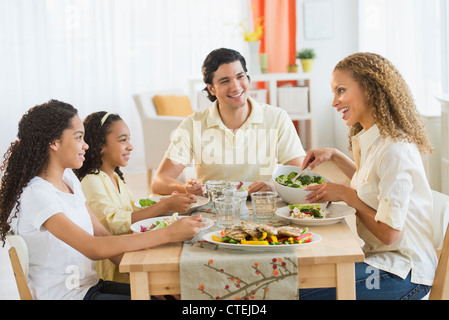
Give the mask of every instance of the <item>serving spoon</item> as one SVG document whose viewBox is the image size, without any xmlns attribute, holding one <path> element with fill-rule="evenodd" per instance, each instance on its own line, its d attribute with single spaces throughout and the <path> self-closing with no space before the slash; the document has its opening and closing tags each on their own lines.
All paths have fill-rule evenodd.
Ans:
<svg viewBox="0 0 449 320">
<path fill-rule="evenodd" d="M 308 167 L 304 169 L 299 172 L 292 180 L 293 184 L 300 176 L 302 176 L 305 172 L 306 171 L 311 169 Z"/>
</svg>

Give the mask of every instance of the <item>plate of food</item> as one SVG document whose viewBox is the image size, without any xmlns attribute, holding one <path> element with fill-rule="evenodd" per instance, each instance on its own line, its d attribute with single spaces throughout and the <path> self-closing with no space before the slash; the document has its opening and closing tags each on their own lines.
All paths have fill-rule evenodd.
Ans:
<svg viewBox="0 0 449 320">
<path fill-rule="evenodd" d="M 145 198 L 139 199 L 139 200 L 135 202 L 135 206 L 139 208 L 145 208 L 151 206 L 160 201 L 160 200 L 170 196 L 151 196 L 147 198 Z M 205 205 L 209 202 L 209 199 L 205 197 L 200 196 L 196 196 L 195 198 L 197 202 L 192 204 L 190 208 L 185 213 L 187 214 L 192 212 L 200 208 Z"/>
<path fill-rule="evenodd" d="M 136 233 L 140 233 L 160 229 L 166 227 L 178 220 L 178 219 L 185 218 L 185 216 L 179 216 L 176 212 L 170 216 L 163 216 L 152 218 L 142 220 L 138 221 L 131 225 L 131 230 Z M 213 220 L 206 218 L 201 219 L 206 222 L 205 226 L 200 229 L 205 230 L 213 226 L 214 223 Z"/>
<path fill-rule="evenodd" d="M 304 226 L 316 226 L 329 225 L 340 222 L 350 215 L 355 214 L 356 210 L 353 208 L 346 205 L 335 203 L 331 203 L 327 208 L 325 203 L 313 203 L 311 204 L 300 204 L 290 205 L 280 208 L 276 211 L 276 215 L 281 218 L 289 220 L 291 223 Z"/>
<path fill-rule="evenodd" d="M 254 223 L 242 221 L 238 226 L 228 227 L 224 230 L 211 232 L 203 236 L 203 240 L 227 248 L 232 249 L 254 251 L 279 250 L 286 250 L 293 249 L 316 243 L 320 241 L 322 237 L 317 234 L 309 232 L 307 228 L 301 228 L 289 225 L 277 227 L 264 224 Z"/>
</svg>

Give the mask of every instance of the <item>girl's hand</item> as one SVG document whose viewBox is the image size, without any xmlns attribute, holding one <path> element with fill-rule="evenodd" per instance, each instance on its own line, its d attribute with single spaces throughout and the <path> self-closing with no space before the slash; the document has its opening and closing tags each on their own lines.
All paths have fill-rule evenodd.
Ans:
<svg viewBox="0 0 449 320">
<path fill-rule="evenodd" d="M 172 195 L 168 197 L 161 200 L 162 201 L 166 201 L 170 210 L 180 213 L 184 213 L 190 209 L 191 205 L 197 202 L 194 194 L 173 194 Z"/>
<path fill-rule="evenodd" d="M 202 217 L 200 213 L 199 215 L 190 217 L 186 217 L 178 220 L 176 222 L 165 228 L 170 234 L 169 239 L 170 237 L 171 242 L 179 242 L 191 239 L 197 234 L 206 223 L 202 221 Z"/>
<path fill-rule="evenodd" d="M 320 149 L 310 150 L 307 154 L 304 160 L 302 165 L 302 169 L 308 168 L 311 170 L 320 164 L 320 163 L 331 160 L 333 155 L 335 154 L 336 150 L 332 148 L 324 148 Z"/>
<path fill-rule="evenodd" d="M 185 193 L 188 194 L 192 194 L 200 196 L 203 196 L 203 187 L 201 182 L 198 183 L 195 179 L 191 178 L 193 179 L 189 179 L 185 186 Z"/>
<path fill-rule="evenodd" d="M 308 191 L 312 191 L 305 199 L 312 203 L 334 202 L 343 201 L 349 205 L 353 196 L 356 195 L 355 190 L 349 187 L 347 187 L 341 184 L 331 183 L 325 183 L 318 185 L 305 187 L 304 190 Z"/>
</svg>

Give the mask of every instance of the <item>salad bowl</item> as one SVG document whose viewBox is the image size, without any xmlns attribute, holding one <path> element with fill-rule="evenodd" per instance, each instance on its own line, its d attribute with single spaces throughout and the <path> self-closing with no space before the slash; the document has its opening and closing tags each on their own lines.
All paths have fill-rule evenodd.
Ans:
<svg viewBox="0 0 449 320">
<path fill-rule="evenodd" d="M 295 181 L 291 181 L 295 176 L 303 170 L 299 167 L 295 166 L 281 166 L 275 170 L 272 175 L 276 190 L 280 196 L 286 203 L 291 204 L 305 203 L 309 202 L 304 198 L 313 191 L 304 191 L 304 187 L 308 185 L 319 184 L 332 181 L 310 170 L 305 170 L 301 177 L 300 177 Z"/>
</svg>

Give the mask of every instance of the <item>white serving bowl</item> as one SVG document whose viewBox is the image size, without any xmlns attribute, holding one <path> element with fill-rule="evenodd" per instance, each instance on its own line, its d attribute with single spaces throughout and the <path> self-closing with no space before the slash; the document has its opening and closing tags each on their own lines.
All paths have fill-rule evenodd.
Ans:
<svg viewBox="0 0 449 320">
<path fill-rule="evenodd" d="M 276 190 L 281 197 L 286 203 L 291 204 L 305 204 L 309 202 L 304 198 L 313 191 L 307 191 L 301 188 L 294 188 L 285 186 L 280 184 L 276 182 L 276 178 L 282 175 L 287 175 L 293 172 L 297 172 L 297 173 L 301 172 L 301 168 L 296 166 L 290 166 L 281 166 L 276 169 L 272 174 L 272 178 L 274 182 Z M 304 172 L 304 175 L 314 176 L 318 176 L 323 177 L 325 182 L 331 182 L 330 180 L 312 171 L 308 170 Z"/>
</svg>

